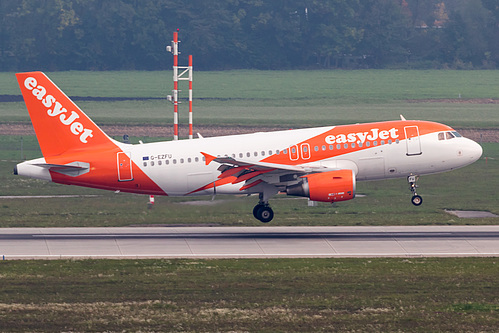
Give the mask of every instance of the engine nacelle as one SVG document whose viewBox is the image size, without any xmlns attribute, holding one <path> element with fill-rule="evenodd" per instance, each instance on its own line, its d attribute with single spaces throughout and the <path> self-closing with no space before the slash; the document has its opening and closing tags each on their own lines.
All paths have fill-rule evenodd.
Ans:
<svg viewBox="0 0 499 333">
<path fill-rule="evenodd" d="M 354 170 L 345 169 L 343 170 L 339 170 L 320 173 L 316 173 L 302 176 L 303 182 L 286 188 L 287 195 L 289 195 L 309 197 L 312 201 L 331 202 L 344 201 L 352 199 L 355 197 L 356 182 Z"/>
</svg>

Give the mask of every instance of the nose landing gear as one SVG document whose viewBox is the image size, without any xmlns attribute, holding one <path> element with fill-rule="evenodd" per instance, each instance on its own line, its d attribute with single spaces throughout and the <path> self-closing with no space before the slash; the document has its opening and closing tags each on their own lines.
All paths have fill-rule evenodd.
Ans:
<svg viewBox="0 0 499 333">
<path fill-rule="evenodd" d="M 417 194 L 416 189 L 417 187 L 418 189 L 418 185 L 416 184 L 419 178 L 419 176 L 410 174 L 412 175 L 407 177 L 408 182 L 410 186 L 410 189 L 413 195 L 411 199 L 412 204 L 416 206 L 420 206 L 422 204 L 423 200 L 421 196 Z"/>
</svg>

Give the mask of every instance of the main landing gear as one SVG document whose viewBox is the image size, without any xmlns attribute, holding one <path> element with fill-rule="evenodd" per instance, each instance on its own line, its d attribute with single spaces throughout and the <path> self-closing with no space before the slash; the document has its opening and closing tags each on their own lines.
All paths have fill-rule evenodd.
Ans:
<svg viewBox="0 0 499 333">
<path fill-rule="evenodd" d="M 415 183 L 418 181 L 419 177 L 419 176 L 410 174 L 407 179 L 410 186 L 410 189 L 413 195 L 411 199 L 412 204 L 416 206 L 420 206 L 422 204 L 423 200 L 421 196 L 417 194 L 416 189 L 419 186 Z"/>
<path fill-rule="evenodd" d="M 274 214 L 272 209 L 268 204 L 258 204 L 254 207 L 253 212 L 254 217 L 264 223 L 266 223 L 270 222 L 273 218 Z"/>
<path fill-rule="evenodd" d="M 258 204 L 254 207 L 253 212 L 254 217 L 264 223 L 268 223 L 269 222 L 273 219 L 274 215 L 272 208 L 269 205 L 267 200 L 267 202 L 263 201 L 263 195 L 260 195 L 260 200 Z"/>
</svg>

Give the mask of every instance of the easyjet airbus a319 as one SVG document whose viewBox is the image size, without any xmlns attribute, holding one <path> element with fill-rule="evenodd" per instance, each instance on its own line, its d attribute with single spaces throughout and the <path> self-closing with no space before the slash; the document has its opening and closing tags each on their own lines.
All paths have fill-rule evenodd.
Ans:
<svg viewBox="0 0 499 333">
<path fill-rule="evenodd" d="M 469 165 L 481 157 L 482 149 L 476 142 L 463 137 L 449 126 L 434 122 L 405 120 L 346 125 L 195 139 L 133 145 L 119 142 L 109 137 L 66 96 L 47 76 L 40 72 L 30 72 L 16 74 L 42 153 L 44 157 L 17 164 L 15 174 L 66 184 L 118 191 L 155 195 L 176 196 L 226 194 L 259 194 L 259 201 L 253 211 L 254 217 L 263 222 L 270 222 L 274 215 L 268 200 L 281 191 L 290 195 L 307 197 L 314 201 L 333 202 L 349 200 L 355 197 L 356 181 L 395 178 L 407 178 L 412 192 L 412 203 L 419 206 L 423 200 L 416 192 L 416 181 L 420 175 L 443 172 Z"/>
</svg>

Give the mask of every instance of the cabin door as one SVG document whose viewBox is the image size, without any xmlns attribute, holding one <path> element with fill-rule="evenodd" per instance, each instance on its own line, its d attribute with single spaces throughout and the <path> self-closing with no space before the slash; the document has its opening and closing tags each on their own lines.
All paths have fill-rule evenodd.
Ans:
<svg viewBox="0 0 499 333">
<path fill-rule="evenodd" d="M 131 157 L 131 153 L 118 152 L 117 156 L 118 172 L 118 181 L 129 181 L 133 180 L 132 168 Z"/>
<path fill-rule="evenodd" d="M 421 155 L 422 153 L 421 149 L 421 145 L 418 126 L 408 126 L 404 128 L 404 129 L 406 137 L 406 143 L 407 153 L 405 153 L 409 156 L 416 155 Z"/>
</svg>

